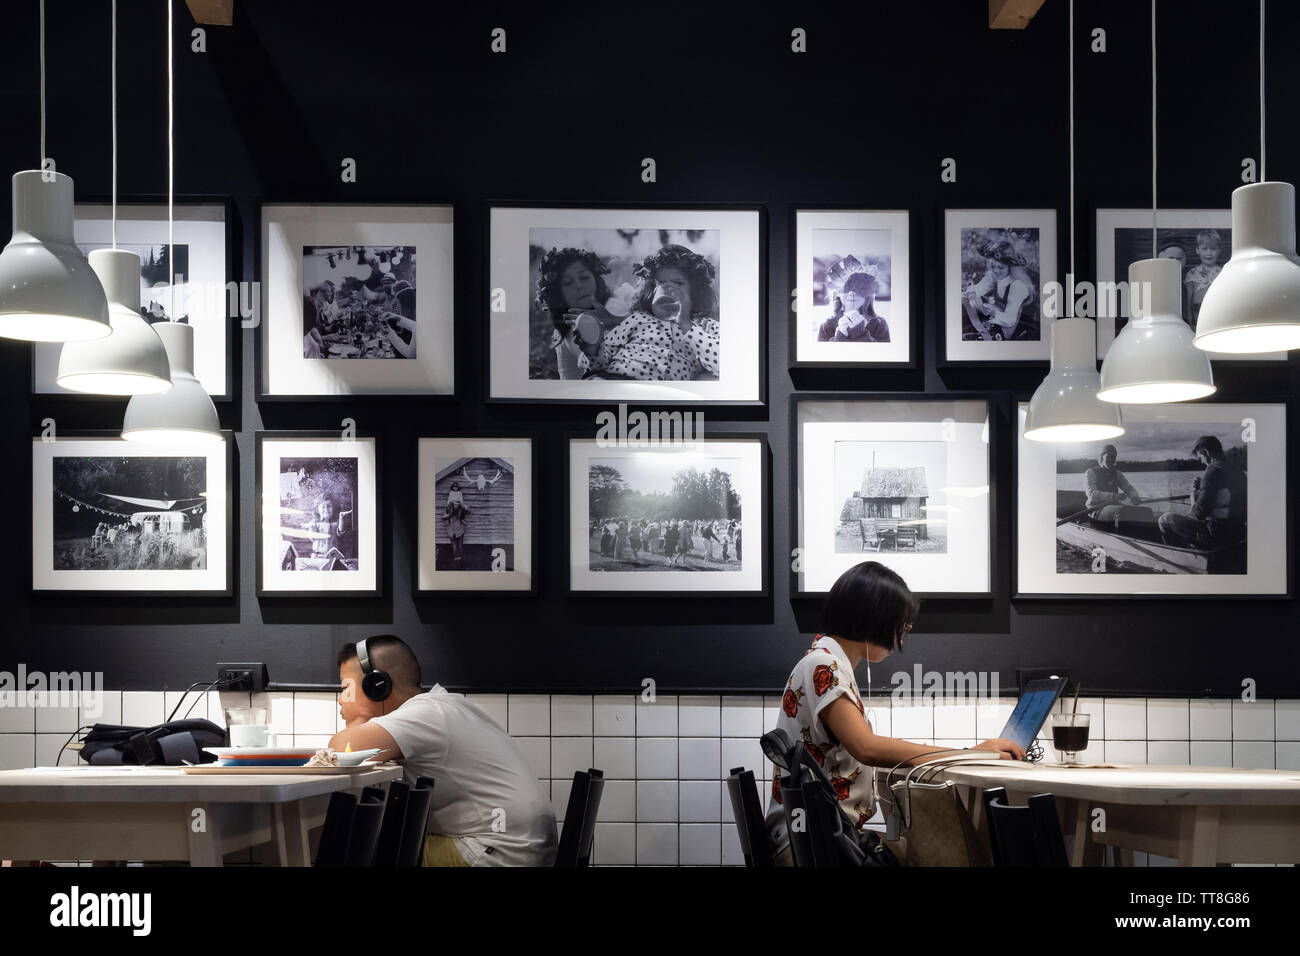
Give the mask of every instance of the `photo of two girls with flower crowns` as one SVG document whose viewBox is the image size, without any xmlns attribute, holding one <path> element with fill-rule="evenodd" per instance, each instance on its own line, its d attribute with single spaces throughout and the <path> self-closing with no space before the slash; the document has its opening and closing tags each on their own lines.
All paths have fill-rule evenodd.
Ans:
<svg viewBox="0 0 1300 956">
<path fill-rule="evenodd" d="M 721 329 L 719 314 L 719 230 L 579 228 L 531 228 L 529 234 L 530 284 L 536 294 L 530 312 L 529 378 L 536 379 L 679 381 L 718 380 L 720 367 Z"/>
</svg>

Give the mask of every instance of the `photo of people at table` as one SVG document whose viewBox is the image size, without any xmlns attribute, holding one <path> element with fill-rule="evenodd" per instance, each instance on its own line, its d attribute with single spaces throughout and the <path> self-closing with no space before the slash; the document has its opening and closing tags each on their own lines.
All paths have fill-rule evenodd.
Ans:
<svg viewBox="0 0 1300 956">
<path fill-rule="evenodd" d="M 412 359 L 416 357 L 416 246 L 304 246 L 302 259 L 303 301 L 303 357 L 310 359 Z"/>
<path fill-rule="evenodd" d="M 593 571 L 740 571 L 743 545 L 740 496 L 735 487 L 740 461 L 703 456 L 685 465 L 679 457 L 650 455 L 635 458 L 593 459 L 589 466 L 589 568 Z"/>
</svg>

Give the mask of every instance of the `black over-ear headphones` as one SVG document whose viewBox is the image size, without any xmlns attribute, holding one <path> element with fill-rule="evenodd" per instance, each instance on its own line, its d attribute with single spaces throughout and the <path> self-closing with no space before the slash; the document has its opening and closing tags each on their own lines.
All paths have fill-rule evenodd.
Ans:
<svg viewBox="0 0 1300 956">
<path fill-rule="evenodd" d="M 393 681 L 389 674 L 381 668 L 374 668 L 371 663 L 367 647 L 367 639 L 363 639 L 356 644 L 357 657 L 363 676 L 361 687 L 365 696 L 372 701 L 381 702 L 387 699 L 391 695 L 393 688 Z"/>
</svg>

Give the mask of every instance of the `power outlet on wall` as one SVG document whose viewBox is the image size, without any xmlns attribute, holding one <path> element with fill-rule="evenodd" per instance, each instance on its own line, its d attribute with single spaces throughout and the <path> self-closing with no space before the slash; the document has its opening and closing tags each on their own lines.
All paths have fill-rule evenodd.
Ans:
<svg viewBox="0 0 1300 956">
<path fill-rule="evenodd" d="M 260 692 L 265 691 L 268 683 L 268 671 L 265 663 L 256 662 L 252 663 L 218 663 L 218 680 L 230 682 L 218 684 L 220 690 Z"/>
</svg>

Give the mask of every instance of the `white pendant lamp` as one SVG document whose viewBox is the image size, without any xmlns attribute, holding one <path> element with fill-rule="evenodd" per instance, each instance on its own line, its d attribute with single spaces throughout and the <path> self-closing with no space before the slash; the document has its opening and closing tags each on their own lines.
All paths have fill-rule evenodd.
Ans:
<svg viewBox="0 0 1300 956">
<path fill-rule="evenodd" d="M 68 175 L 38 168 L 15 173 L 12 180 L 12 238 L 0 255 L 0 337 L 29 341 L 62 342 L 100 338 L 111 334 L 107 301 L 99 282 L 73 241 L 73 181 Z M 40 4 L 40 165 L 45 166 L 45 57 L 44 0 Z"/>
<path fill-rule="evenodd" d="M 135 395 L 126 407 L 121 437 L 127 440 L 158 444 L 196 444 L 222 440 L 218 415 L 211 399 L 193 373 L 194 340 L 192 327 L 183 323 L 163 321 L 153 324 L 152 328 L 164 345 L 170 365 L 172 388 L 164 393 Z"/>
<path fill-rule="evenodd" d="M 1024 437 L 1034 441 L 1057 442 L 1086 442 L 1118 437 L 1124 433 L 1118 405 L 1103 403 L 1096 399 L 1101 377 L 1096 368 L 1096 329 L 1092 319 L 1069 317 L 1055 320 L 1051 326 L 1051 370 L 1034 394 L 1029 404 Z"/>
<path fill-rule="evenodd" d="M 173 321 L 153 323 L 152 328 L 164 345 L 169 363 L 172 388 L 164 393 L 135 395 L 126 406 L 121 438 L 131 441 L 177 445 L 209 443 L 223 440 L 217 413 L 209 395 L 194 375 L 194 331 L 190 325 Z M 174 116 L 172 48 L 174 0 L 168 0 L 167 34 L 168 38 L 168 254 L 169 262 L 174 263 L 172 239 L 173 221 L 172 214 L 174 163 Z M 168 281 L 174 296 L 175 276 L 171 272 Z M 176 315 L 174 302 L 170 314 Z"/>
<path fill-rule="evenodd" d="M 1068 316 L 1051 322 L 1051 369 L 1032 397 L 1028 407 L 1024 437 L 1029 440 L 1047 442 L 1082 442 L 1112 438 L 1124 434 L 1119 406 L 1097 401 L 1100 378 L 1096 364 L 1096 328 L 1093 319 L 1073 317 L 1074 289 L 1066 289 Z M 1075 233 L 1074 218 L 1074 6 L 1071 0 L 1069 9 L 1070 121 L 1070 279 L 1074 274 Z"/>
<path fill-rule="evenodd" d="M 168 359 L 162 341 L 140 314 L 140 257 L 135 253 L 116 248 L 117 153 L 116 146 L 116 24 L 117 2 L 112 0 L 112 147 L 113 249 L 92 250 L 88 260 L 107 295 L 112 333 L 107 339 L 65 344 L 61 350 L 56 381 L 59 386 L 73 391 L 117 395 L 145 394 L 165 391 L 171 387 Z"/>
<path fill-rule="evenodd" d="M 1111 346 L 1102 367 L 1099 400 L 1114 403 L 1139 404 L 1174 403 L 1202 398 L 1216 392 L 1209 355 L 1193 346 L 1193 331 L 1182 319 L 1182 268 L 1175 259 L 1153 258 L 1132 262 L 1128 276 L 1130 311 L 1129 321 Z M 1152 256 L 1158 251 L 1157 220 L 1156 28 L 1156 0 L 1151 0 L 1152 92 Z"/>
<path fill-rule="evenodd" d="M 1265 160 L 1264 0 L 1260 0 L 1259 28 L 1260 100 L 1260 141 L 1259 182 L 1237 188 L 1232 195 L 1232 255 L 1206 291 L 1198 317 L 1194 345 L 1207 351 L 1240 354 L 1276 352 L 1300 348 L 1300 260 L 1296 253 L 1295 190 L 1289 183 L 1265 181 Z"/>
<path fill-rule="evenodd" d="M 169 360 L 162 340 L 140 313 L 140 257 L 135 253 L 120 249 L 101 249 L 90 252 L 89 261 L 108 297 L 112 333 L 107 339 L 65 344 L 61 350 L 56 381 L 60 387 L 79 392 L 113 395 L 131 395 L 163 392 L 171 388 Z"/>
</svg>

